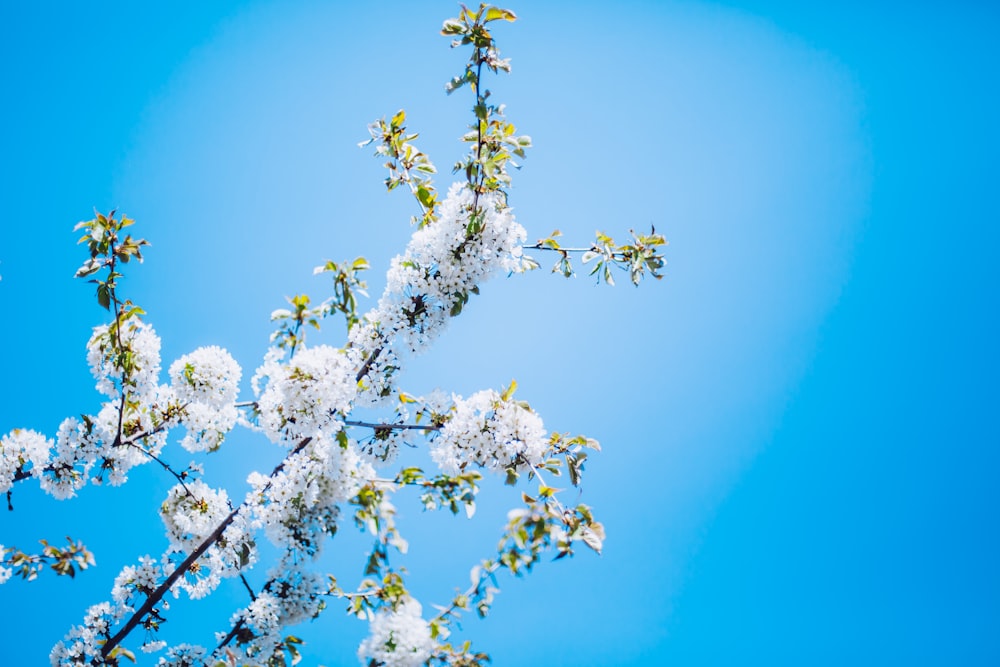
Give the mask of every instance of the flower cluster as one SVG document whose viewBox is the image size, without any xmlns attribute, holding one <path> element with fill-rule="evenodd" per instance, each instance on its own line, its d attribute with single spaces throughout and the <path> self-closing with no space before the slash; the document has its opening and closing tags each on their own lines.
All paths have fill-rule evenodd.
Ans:
<svg viewBox="0 0 1000 667">
<path fill-rule="evenodd" d="M 82 625 L 72 627 L 66 638 L 55 645 L 50 653 L 50 664 L 54 667 L 61 665 L 73 666 L 88 664 L 93 659 L 100 655 L 101 646 L 107 638 L 111 629 L 122 617 L 126 611 L 121 605 L 113 605 L 107 602 L 103 602 L 90 607 L 85 615 Z"/>
<path fill-rule="evenodd" d="M 34 473 L 44 490 L 60 500 L 73 497 L 79 489 L 86 484 L 90 470 L 97 456 L 99 443 L 92 435 L 93 429 L 93 422 L 82 423 L 75 418 L 67 418 L 61 423 L 57 433 L 54 456 L 49 466 L 42 471 Z"/>
<path fill-rule="evenodd" d="M 416 667 L 425 663 L 431 655 L 435 647 L 435 643 L 431 636 L 429 623 L 422 618 L 422 607 L 415 599 L 405 599 L 393 612 L 381 612 L 375 615 L 370 624 L 370 634 L 361 644 L 358 650 L 359 659 L 366 665 L 378 665 L 384 667 Z"/>
<path fill-rule="evenodd" d="M 547 448 L 546 434 L 541 418 L 522 403 L 505 399 L 496 390 L 483 390 L 466 399 L 454 397 L 455 405 L 451 416 L 431 444 L 431 457 L 446 474 L 457 474 L 470 463 L 501 473 L 510 467 L 523 472 L 542 462 Z"/>
<path fill-rule="evenodd" d="M 217 346 L 208 346 L 199 348 L 175 361 L 170 367 L 169 372 L 174 390 L 179 400 L 185 403 L 191 402 L 200 403 L 217 408 L 222 408 L 236 400 L 241 372 L 239 365 L 227 351 Z"/>
<path fill-rule="evenodd" d="M 11 486 L 17 473 L 25 471 L 25 466 L 30 464 L 34 472 L 44 469 L 48 462 L 51 442 L 42 435 L 32 430 L 20 429 L 15 429 L 0 439 L 0 493 L 7 491 Z"/>
<path fill-rule="evenodd" d="M 115 603 L 131 608 L 130 604 L 135 594 L 148 595 L 159 585 L 162 569 L 157 561 L 147 555 L 140 558 L 138 566 L 126 565 L 116 578 L 112 592 L 112 598 Z"/>
<path fill-rule="evenodd" d="M 157 667 L 202 667 L 207 653 L 206 649 L 200 646 L 185 643 L 168 649 L 166 657 L 161 657 L 157 663 Z"/>
<path fill-rule="evenodd" d="M 236 642 L 225 647 L 226 658 L 240 665 L 286 664 L 279 657 L 287 643 L 282 630 L 288 626 L 318 615 L 322 609 L 321 597 L 329 592 L 329 588 L 318 574 L 305 570 L 306 564 L 285 557 L 270 573 L 270 579 L 263 589 L 247 607 L 232 616 L 230 623 L 238 632 L 230 635 L 230 639 L 236 637 Z M 224 632 L 216 634 L 221 647 L 228 640 Z M 277 664 L 270 661 L 271 657 L 278 658 Z"/>
<path fill-rule="evenodd" d="M 252 472 L 247 481 L 252 488 L 247 497 L 247 505 L 252 508 L 253 518 L 252 527 L 264 529 L 267 536 L 277 546 L 296 549 L 311 555 L 317 554 L 323 535 L 334 533 L 338 513 L 337 504 L 353 497 L 361 487 L 375 476 L 372 466 L 364 461 L 353 443 L 317 436 L 298 451 L 286 459 L 281 470 L 270 477 Z"/>
<path fill-rule="evenodd" d="M 121 404 L 114 401 L 106 402 L 96 417 L 89 419 L 86 425 L 90 440 L 94 444 L 99 461 L 98 472 L 95 481 L 107 480 L 110 485 L 121 485 L 127 481 L 127 474 L 131 468 L 149 461 L 149 454 L 158 455 L 167 441 L 167 432 L 163 414 L 169 414 L 170 392 L 168 387 L 158 387 L 147 396 L 147 402 Z"/>
<path fill-rule="evenodd" d="M 328 346 L 323 345 L 299 350 L 285 365 L 273 356 L 266 357 L 264 365 L 255 374 L 255 389 L 259 391 L 261 379 L 266 377 L 267 382 L 257 401 L 260 427 L 272 442 L 290 444 L 307 437 L 334 436 L 343 426 L 342 415 L 349 411 L 356 392 L 356 383 L 351 363 L 341 350 Z"/>
<path fill-rule="evenodd" d="M 187 555 L 196 549 L 233 514 L 222 533 L 198 559 L 196 568 L 189 568 L 177 582 L 176 587 L 184 590 L 194 599 L 203 597 L 215 590 L 222 578 L 237 575 L 241 569 L 256 562 L 257 551 L 248 522 L 242 513 L 232 512 L 226 490 L 214 490 L 198 479 L 186 484 L 178 484 L 171 489 L 160 511 L 171 545 L 164 557 L 164 572 L 169 575 Z"/>
<path fill-rule="evenodd" d="M 239 415 L 235 405 L 242 371 L 237 363 L 228 352 L 217 346 L 201 347 L 170 365 L 169 374 L 172 382 L 171 386 L 177 401 L 184 406 L 181 422 L 188 430 L 180 444 L 189 451 L 212 451 L 218 448 L 225 436 L 234 426 Z"/>
<path fill-rule="evenodd" d="M 440 208 L 440 219 L 415 231 L 403 255 L 394 258 L 387 275 L 387 285 L 376 310 L 369 318 L 380 323 L 384 330 L 395 332 L 412 352 L 421 351 L 438 335 L 447 320 L 468 298 L 469 292 L 500 271 L 515 272 L 524 270 L 521 245 L 527 236 L 525 230 L 515 219 L 499 192 L 479 196 L 478 211 L 473 211 L 474 195 L 465 183 L 454 183 Z"/>
<path fill-rule="evenodd" d="M 216 491 L 200 480 L 193 480 L 185 485 L 179 484 L 171 488 L 166 499 L 161 506 L 160 515 L 166 528 L 166 533 L 172 548 L 182 552 L 190 552 L 209 534 L 217 527 L 230 510 L 227 493 L 224 489 Z"/>
<path fill-rule="evenodd" d="M 150 326 L 133 317 L 117 326 L 103 325 L 95 328 L 87 347 L 87 357 L 98 391 L 112 398 L 118 397 L 122 391 L 140 400 L 155 390 L 160 367 L 160 339 Z"/>
<path fill-rule="evenodd" d="M 398 455 L 401 446 L 411 442 L 409 430 L 396 429 L 392 428 L 388 420 L 379 420 L 387 426 L 381 428 L 376 427 L 372 436 L 359 444 L 360 451 L 366 460 L 370 462 L 373 466 L 380 467 L 386 466 L 394 462 Z"/>
<path fill-rule="evenodd" d="M 97 327 L 87 345 L 89 362 L 99 390 L 110 398 L 95 415 L 84 415 L 81 420 L 72 417 L 62 421 L 57 434 L 54 454 L 46 467 L 37 469 L 34 474 L 45 491 L 60 499 L 70 498 L 86 483 L 96 463 L 98 469 L 92 481 L 118 485 L 125 483 L 129 469 L 149 460 L 149 455 L 157 455 L 166 442 L 168 428 L 176 407 L 171 389 L 157 384 L 160 367 L 160 340 L 150 326 L 133 317 L 116 327 L 108 326 Z"/>
<path fill-rule="evenodd" d="M 404 254 L 394 258 L 387 274 L 387 285 L 378 303 L 351 332 L 349 349 L 352 353 L 356 368 L 361 369 L 359 380 L 374 400 L 392 394 L 391 375 L 401 367 L 393 349 L 405 349 L 414 353 L 422 351 L 440 334 L 450 317 L 459 314 L 472 293 L 477 293 L 480 284 L 500 272 L 521 272 L 532 266 L 522 254 L 522 245 L 526 237 L 525 229 L 516 221 L 501 192 L 492 192 L 476 196 L 465 182 L 452 184 L 446 199 L 439 206 L 439 219 L 420 228 L 413 234 Z"/>
</svg>

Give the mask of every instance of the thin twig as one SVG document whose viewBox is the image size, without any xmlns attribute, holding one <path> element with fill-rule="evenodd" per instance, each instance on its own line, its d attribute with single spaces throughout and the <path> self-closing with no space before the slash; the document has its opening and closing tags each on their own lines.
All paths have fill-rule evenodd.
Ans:
<svg viewBox="0 0 1000 667">
<path fill-rule="evenodd" d="M 577 252 L 581 253 L 595 250 L 594 246 L 583 248 L 571 248 L 561 247 L 555 248 L 539 243 L 534 243 L 536 244 L 521 246 L 526 250 L 543 250 L 555 252 Z M 619 253 L 615 253 L 615 257 L 621 254 Z"/>
<path fill-rule="evenodd" d="M 123 443 L 124 444 L 135 448 L 157 463 L 177 480 L 184 489 L 188 497 L 195 498 L 194 494 L 190 490 L 186 484 L 184 475 L 175 471 L 170 465 L 143 447 L 132 442 Z"/>
</svg>

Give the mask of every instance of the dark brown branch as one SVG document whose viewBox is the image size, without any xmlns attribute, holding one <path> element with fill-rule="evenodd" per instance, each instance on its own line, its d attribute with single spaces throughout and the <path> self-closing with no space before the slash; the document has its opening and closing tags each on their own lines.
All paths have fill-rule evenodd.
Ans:
<svg viewBox="0 0 1000 667">
<path fill-rule="evenodd" d="M 223 533 L 236 517 L 242 506 L 232 511 L 220 524 L 167 578 L 146 600 L 140 608 L 133 613 L 122 629 L 107 641 L 101 650 L 101 657 L 106 658 L 155 606 L 161 600 L 163 596 L 189 569 L 214 543 L 220 539 Z M 101 664 L 95 661 L 91 662 L 95 665 Z"/>
<path fill-rule="evenodd" d="M 220 539 L 222 535 L 246 504 L 246 502 L 230 512 L 227 516 L 177 568 L 151 593 L 142 606 L 131 615 L 122 629 L 107 641 L 101 649 L 101 659 L 106 658 L 128 635 L 154 607 L 170 589 L 211 546 Z M 284 469 L 285 465 L 290 458 L 304 449 L 313 438 L 307 437 L 302 440 L 285 458 L 282 462 L 275 467 L 270 476 L 271 480 L 264 490 L 269 489 L 274 477 Z M 95 665 L 101 664 L 95 660 L 91 663 Z"/>
<path fill-rule="evenodd" d="M 377 431 L 384 430 L 428 430 L 439 431 L 443 427 L 430 424 L 425 425 L 417 424 L 376 423 L 361 421 L 347 420 L 343 423 L 348 426 L 371 428 Z"/>
</svg>

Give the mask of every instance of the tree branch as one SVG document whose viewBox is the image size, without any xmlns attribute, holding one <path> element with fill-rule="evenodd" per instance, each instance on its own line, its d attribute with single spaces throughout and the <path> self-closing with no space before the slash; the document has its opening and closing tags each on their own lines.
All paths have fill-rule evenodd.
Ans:
<svg viewBox="0 0 1000 667">
<path fill-rule="evenodd" d="M 426 425 L 416 424 L 407 424 L 377 423 L 351 420 L 347 420 L 343 423 L 348 426 L 371 428 L 375 430 L 423 430 L 440 431 L 442 427 L 430 424 Z"/>
<path fill-rule="evenodd" d="M 156 590 L 151 593 L 141 607 L 132 614 L 122 629 L 107 641 L 102 648 L 100 655 L 102 661 L 116 648 L 153 608 L 162 598 L 165 594 L 213 544 L 219 540 L 225 530 L 242 510 L 247 506 L 246 502 L 230 512 L 227 516 L 199 546 L 187 556 Z M 302 440 L 283 460 L 279 465 L 275 467 L 270 476 L 271 480 L 265 488 L 266 491 L 271 485 L 275 476 L 282 471 L 290 458 L 304 449 L 313 438 L 307 437 Z M 102 664 L 95 659 L 91 664 L 96 665 Z"/>
</svg>

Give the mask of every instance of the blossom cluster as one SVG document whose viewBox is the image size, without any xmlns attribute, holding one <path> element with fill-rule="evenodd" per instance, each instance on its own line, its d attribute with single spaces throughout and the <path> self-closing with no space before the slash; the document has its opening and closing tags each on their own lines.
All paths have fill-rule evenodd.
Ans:
<svg viewBox="0 0 1000 667">
<path fill-rule="evenodd" d="M 134 601 L 136 594 L 143 595 L 148 595 L 159 585 L 162 572 L 162 568 L 156 560 L 147 555 L 140 558 L 138 566 L 126 565 L 116 577 L 112 593 L 112 599 L 115 603 L 131 609 L 130 603 Z"/>
<path fill-rule="evenodd" d="M 425 663 L 431 655 L 435 645 L 431 635 L 429 623 L 422 618 L 422 607 L 416 600 L 409 598 L 400 603 L 394 611 L 382 611 L 375 615 L 370 624 L 370 634 L 361 644 L 358 650 L 358 657 L 364 665 L 374 664 L 386 667 L 416 667 Z"/>
<path fill-rule="evenodd" d="M 136 399 L 141 400 L 156 390 L 160 364 L 160 339 L 149 325 L 134 317 L 115 326 L 104 325 L 96 327 L 88 344 L 87 359 L 94 377 L 98 391 L 111 398 L 117 398 L 123 392 Z"/>
<path fill-rule="evenodd" d="M 238 417 L 238 412 L 235 406 L 242 371 L 237 363 L 228 352 L 217 346 L 201 347 L 170 365 L 169 374 L 172 381 L 171 387 L 178 402 L 185 407 L 181 422 L 187 429 L 187 434 L 181 441 L 181 446 L 192 452 L 218 449 L 225 435 L 234 427 Z"/>
<path fill-rule="evenodd" d="M 523 472 L 543 462 L 548 442 L 541 418 L 522 403 L 506 399 L 494 390 L 483 390 L 465 399 L 455 396 L 453 413 L 431 444 L 431 456 L 445 474 L 457 474 L 471 463 L 498 473 L 510 468 Z"/>
<path fill-rule="evenodd" d="M 272 351 L 254 377 L 254 386 L 259 395 L 257 406 L 260 427 L 271 442 L 289 444 L 308 437 L 335 436 L 343 426 L 342 416 L 349 411 L 356 392 L 356 383 L 350 361 L 342 351 L 325 345 L 298 350 L 288 363 L 281 363 L 279 357 Z M 267 381 L 261 391 L 260 383 L 265 377 Z"/>
<path fill-rule="evenodd" d="M 394 258 L 388 271 L 386 287 L 378 303 L 351 332 L 349 348 L 361 373 L 362 386 L 375 398 L 392 394 L 387 376 L 400 368 L 395 355 L 390 362 L 385 357 L 403 349 L 416 353 L 422 351 L 440 334 L 450 317 L 458 314 L 472 293 L 477 292 L 480 284 L 500 272 L 521 272 L 532 266 L 523 255 L 522 246 L 526 238 L 526 231 L 515 219 L 501 192 L 492 192 L 476 195 L 464 182 L 452 184 L 447 196 L 438 209 L 439 219 L 420 228 L 414 233 L 404 253 Z"/>
<path fill-rule="evenodd" d="M 124 605 L 113 605 L 108 602 L 102 602 L 88 608 L 81 625 L 72 627 L 66 637 L 55 645 L 50 653 L 50 664 L 54 666 L 61 665 L 85 665 L 100 654 L 101 646 L 107 638 L 112 628 L 128 612 Z"/>
<path fill-rule="evenodd" d="M 252 511 L 252 528 L 262 528 L 271 542 L 278 546 L 293 548 L 310 555 L 317 554 L 323 535 L 334 533 L 338 512 L 338 504 L 355 496 L 362 486 L 375 477 L 372 466 L 363 460 L 353 442 L 336 439 L 317 436 L 286 459 L 280 471 L 268 477 L 259 473 L 251 473 L 247 480 L 253 489 L 248 493 L 246 504 Z"/>
<path fill-rule="evenodd" d="M 322 598 L 329 590 L 322 577 L 307 569 L 308 564 L 285 557 L 269 573 L 269 581 L 264 588 L 246 608 L 235 613 L 230 620 L 231 626 L 240 628 L 239 639 L 225 648 L 228 659 L 242 665 L 273 664 L 270 659 L 281 654 L 285 641 L 282 630 L 287 626 L 317 616 L 322 609 Z M 221 645 L 227 639 L 224 632 L 216 636 Z"/>
<path fill-rule="evenodd" d="M 200 480 L 194 480 L 185 484 L 178 484 L 171 488 L 160 510 L 160 516 L 166 528 L 166 534 L 173 549 L 182 552 L 190 552 L 208 536 L 221 522 L 230 511 L 228 496 L 225 490 L 215 490 Z"/>
<path fill-rule="evenodd" d="M 134 317 L 116 326 L 96 327 L 87 345 L 87 356 L 98 391 L 109 397 L 95 414 L 66 418 L 60 425 L 54 442 L 32 431 L 16 430 L 0 439 L 0 493 L 9 489 L 15 478 L 36 477 L 44 490 L 60 500 L 72 497 L 90 480 L 116 485 L 124 484 L 131 469 L 158 455 L 167 441 L 169 429 L 182 423 L 188 430 L 180 444 L 190 451 L 216 450 L 239 416 L 235 405 L 241 371 L 232 356 L 218 347 L 200 348 L 176 361 L 170 368 L 171 385 L 158 385 L 160 369 L 160 340 L 151 326 Z"/>
<path fill-rule="evenodd" d="M 32 430 L 16 429 L 10 433 L 0 438 L 0 493 L 5 492 L 10 489 L 18 472 L 23 472 L 29 463 L 35 471 L 42 469 L 46 466 L 49 457 L 50 443 L 44 436 Z"/>
</svg>

